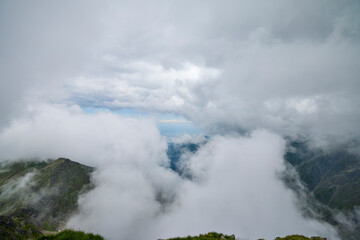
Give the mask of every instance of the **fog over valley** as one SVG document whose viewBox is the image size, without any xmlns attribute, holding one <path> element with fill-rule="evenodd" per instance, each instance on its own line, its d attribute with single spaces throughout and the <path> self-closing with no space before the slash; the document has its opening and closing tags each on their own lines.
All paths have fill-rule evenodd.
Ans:
<svg viewBox="0 0 360 240">
<path fill-rule="evenodd" d="M 289 235 L 320 236 L 332 240 L 355 240 L 360 232 L 360 94 L 360 1 L 327 1 L 244 0 L 238 1 L 160 1 L 111 1 L 9 1 L 0 1 L 0 234 L 3 216 L 30 223 L 42 231 L 72 229 L 99 234 L 106 239 L 165 239 L 211 232 L 233 234 L 240 239 L 272 239 Z"/>
</svg>

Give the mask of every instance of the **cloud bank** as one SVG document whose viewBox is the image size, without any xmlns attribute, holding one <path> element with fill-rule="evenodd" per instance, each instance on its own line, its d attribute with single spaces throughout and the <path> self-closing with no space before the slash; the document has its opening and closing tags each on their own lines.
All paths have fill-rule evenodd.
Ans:
<svg viewBox="0 0 360 240">
<path fill-rule="evenodd" d="M 1 0 L 0 7 L 0 150 L 3 159 L 66 157 L 99 168 L 93 178 L 98 187 L 80 199 L 80 213 L 69 221 L 69 226 L 99 232 L 110 238 L 148 238 L 175 234 L 184 235 L 212 230 L 229 231 L 245 237 L 270 237 L 287 233 L 308 233 L 328 236 L 337 235 L 326 224 L 304 219 L 297 211 L 291 194 L 276 177 L 275 172 L 283 170 L 282 160 L 283 144 L 280 135 L 294 136 L 303 135 L 319 140 L 331 138 L 340 141 L 359 138 L 360 40 L 360 1 L 310 1 L 289 2 L 285 0 L 267 1 L 126 1 L 70 1 L 52 2 L 39 0 L 28 3 Z M 188 169 L 196 176 L 197 182 L 188 182 L 167 169 L 166 142 L 156 126 L 156 119 L 142 118 L 124 118 L 107 111 L 87 115 L 81 110 L 87 107 L 115 110 L 123 108 L 133 108 L 152 113 L 171 113 L 183 116 L 214 138 L 188 161 Z M 238 133 L 247 133 L 247 137 L 239 137 Z"/>
<path fill-rule="evenodd" d="M 360 113 L 358 104 L 360 48 L 360 5 L 358 1 L 329 2 L 325 1 L 303 1 L 296 3 L 280 0 L 271 3 L 242 0 L 222 2 L 214 1 L 165 1 L 155 1 L 151 3 L 144 1 L 87 1 L 52 3 L 40 1 L 30 4 L 19 4 L 5 0 L 0 7 L 2 19 L 0 27 L 1 39 L 0 46 L 3 53 L 1 59 L 1 105 L 2 121 L 8 121 L 30 102 L 56 102 L 79 105 L 83 107 L 126 108 L 136 108 L 152 112 L 171 112 L 180 114 L 191 120 L 200 128 L 212 133 L 263 128 L 269 128 L 282 134 L 294 136 L 300 133 L 318 138 L 330 135 L 340 137 L 356 138 L 360 135 L 356 128 Z"/>
<path fill-rule="evenodd" d="M 194 177 L 192 181 L 182 178 L 169 168 L 169 162 L 165 153 L 167 146 L 165 140 L 160 134 L 153 119 L 128 119 L 111 113 L 101 112 L 94 114 L 86 114 L 77 107 L 66 108 L 62 106 L 45 106 L 41 105 L 32 110 L 32 117 L 15 122 L 0 135 L 2 158 L 13 159 L 35 156 L 44 158 L 51 157 L 64 156 L 98 168 L 92 177 L 97 187 L 79 199 L 80 210 L 68 222 L 67 227 L 100 233 L 109 239 L 132 239 L 147 238 L 152 239 L 214 231 L 233 233 L 240 237 L 257 238 L 263 237 L 272 238 L 281 235 L 300 233 L 310 235 L 319 235 L 326 236 L 330 239 L 337 239 L 336 232 L 330 225 L 313 220 L 305 219 L 297 209 L 293 193 L 285 187 L 277 175 L 284 170 L 283 157 L 285 142 L 279 135 L 265 131 L 257 131 L 247 137 L 233 136 L 214 137 L 189 159 L 187 168 Z"/>
<path fill-rule="evenodd" d="M 228 233 L 234 233 L 241 238 L 257 239 L 259 238 L 274 239 L 278 236 L 300 233 L 307 235 L 317 235 L 326 236 L 330 239 L 336 239 L 336 232 L 329 225 L 312 220 L 304 219 L 294 204 L 294 195 L 287 189 L 282 184 L 277 174 L 284 169 L 283 160 L 284 140 L 274 134 L 264 131 L 256 131 L 249 137 L 216 137 L 201 149 L 198 154 L 189 161 L 191 170 L 197 181 L 183 183 L 178 203 L 170 213 L 161 220 L 161 229 L 167 229 L 161 236 L 178 235 L 184 236 L 203 232 L 216 231 Z"/>
</svg>

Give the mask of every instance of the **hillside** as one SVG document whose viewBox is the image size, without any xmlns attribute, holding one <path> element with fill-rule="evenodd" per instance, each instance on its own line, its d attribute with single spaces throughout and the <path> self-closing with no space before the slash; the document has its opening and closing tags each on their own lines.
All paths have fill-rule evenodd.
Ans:
<svg viewBox="0 0 360 240">
<path fill-rule="evenodd" d="M 61 232 L 56 234 L 48 235 L 44 235 L 37 238 L 36 240 L 104 240 L 104 238 L 99 235 L 95 235 L 91 233 L 85 233 L 81 231 L 65 230 Z"/>
<path fill-rule="evenodd" d="M 43 235 L 44 230 L 49 231 L 53 231 L 58 229 L 65 223 L 67 219 L 78 207 L 77 202 L 79 194 L 89 190 L 93 187 L 91 183 L 90 175 L 95 169 L 64 158 L 60 158 L 56 160 L 40 161 L 22 161 L 14 163 L 2 163 L 0 166 L 0 233 L 1 239 L 10 240 L 35 239 L 39 240 L 52 239 L 90 239 L 97 240 L 103 239 L 101 236 L 68 230 L 55 234 Z M 213 233 L 201 234 L 198 236 L 182 238 L 172 238 L 168 240 L 180 240 L 184 239 L 193 240 L 198 240 L 235 239 L 235 235 L 228 235 L 212 232 Z M 185 145 L 178 148 L 173 148 L 174 155 L 173 159 L 179 160 L 181 153 L 189 151 L 194 152 L 198 149 L 192 145 Z M 310 238 L 295 235 L 284 238 L 277 238 L 277 240 L 306 240 Z M 181 150 L 181 147 L 185 147 L 186 151 Z"/>
<path fill-rule="evenodd" d="M 41 235 L 41 232 L 36 227 L 29 223 L 24 220 L 20 220 L 5 216 L 0 216 L 0 235 L 2 240 L 19 240 L 33 238 L 37 237 Z"/>
<path fill-rule="evenodd" d="M 360 233 L 360 221 L 358 211 L 360 204 L 360 156 L 348 150 L 348 146 L 341 146 L 327 150 L 310 148 L 307 142 L 290 141 L 287 147 L 287 151 L 285 155 L 285 160 L 293 166 L 305 188 L 305 193 L 297 183 L 297 177 L 292 174 L 290 169 L 286 170 L 284 179 L 286 184 L 297 194 L 301 202 L 303 212 L 305 215 L 325 221 L 333 225 L 337 230 L 342 239 L 353 240 L 357 240 Z"/>
<path fill-rule="evenodd" d="M 301 179 L 305 184 L 309 191 L 313 193 L 316 199 L 322 203 L 334 209 L 345 210 L 349 210 L 360 205 L 360 156 L 347 151 L 345 147 L 330 150 L 326 151 L 321 149 L 311 149 L 308 147 L 306 142 L 290 142 L 288 147 L 289 151 L 285 154 L 285 160 L 287 161 L 295 167 Z"/>
<path fill-rule="evenodd" d="M 55 230 L 63 224 L 74 210 L 76 210 L 78 197 L 80 193 L 91 188 L 90 174 L 94 169 L 90 167 L 74 162 L 64 158 L 60 158 L 54 161 L 30 162 L 21 162 L 2 164 L 0 170 L 0 215 L 7 216 L 19 221 L 25 221 L 29 224 L 33 225 L 40 229 L 51 230 Z"/>
</svg>

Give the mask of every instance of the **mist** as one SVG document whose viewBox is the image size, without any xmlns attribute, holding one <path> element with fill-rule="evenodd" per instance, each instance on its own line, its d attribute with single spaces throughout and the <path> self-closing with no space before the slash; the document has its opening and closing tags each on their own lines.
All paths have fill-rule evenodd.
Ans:
<svg viewBox="0 0 360 240">
<path fill-rule="evenodd" d="M 283 184 L 280 175 L 286 169 L 284 164 L 285 138 L 305 138 L 315 147 L 327 148 L 359 140 L 360 40 L 360 2 L 355 0 L 335 1 L 251 1 L 125 1 L 50 1 L 35 0 L 30 3 L 4 0 L 0 5 L 0 161 L 17 161 L 21 159 L 53 159 L 64 157 L 97 168 L 91 177 L 96 187 L 79 198 L 79 211 L 68 220 L 67 227 L 99 233 L 109 239 L 152 239 L 203 233 L 209 231 L 218 231 L 244 238 L 269 238 L 289 234 L 321 235 L 333 239 L 338 239 L 336 231 L 328 224 L 303 216 L 296 202 L 296 195 Z M 179 142 L 201 141 L 198 152 L 185 155 L 179 164 L 192 178 L 188 179 L 171 170 L 166 152 L 168 141 Z M 159 117 L 179 116 L 191 123 L 202 136 L 186 135 L 173 140 L 162 135 L 158 127 Z M 132 114 L 118 114 L 125 109 L 134 110 Z"/>
<path fill-rule="evenodd" d="M 283 158 L 285 142 L 280 135 L 263 130 L 258 130 L 247 136 L 214 136 L 184 163 L 188 172 L 193 176 L 191 180 L 181 177 L 169 168 L 169 160 L 166 155 L 166 138 L 161 136 L 153 119 L 145 118 L 141 119 L 127 118 L 108 112 L 89 114 L 74 106 L 70 107 L 42 105 L 32 111 L 31 118 L 15 122 L 0 135 L 3 157 L 7 160 L 17 160 L 25 157 L 36 156 L 43 159 L 63 156 L 97 168 L 92 177 L 95 188 L 79 198 L 79 212 L 69 219 L 67 227 L 99 233 L 109 239 L 137 239 L 142 238 L 153 239 L 203 233 L 210 231 L 218 231 L 252 239 L 264 237 L 269 239 L 289 234 L 321 235 L 333 239 L 338 239 L 335 229 L 325 223 L 305 218 L 297 207 L 294 193 L 287 189 L 279 177 L 285 167 Z"/>
</svg>

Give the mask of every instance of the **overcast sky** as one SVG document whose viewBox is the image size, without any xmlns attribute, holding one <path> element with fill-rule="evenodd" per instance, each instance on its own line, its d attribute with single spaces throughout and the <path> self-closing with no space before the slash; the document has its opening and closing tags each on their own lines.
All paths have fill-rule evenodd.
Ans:
<svg viewBox="0 0 360 240">
<path fill-rule="evenodd" d="M 209 131 L 269 128 L 287 135 L 306 130 L 315 134 L 347 134 L 358 135 L 359 110 L 360 68 L 360 3 L 355 1 L 260 1 L 175 1 L 164 1 L 4 1 L 0 3 L 1 96 L 0 107 L 2 124 L 32 104 L 41 102 L 115 109 L 134 108 L 151 112 L 176 113 L 194 122 L 200 128 Z"/>
<path fill-rule="evenodd" d="M 31 157 L 55 157 L 65 156 L 107 171 L 113 167 L 121 172 L 129 168 L 141 177 L 136 180 L 104 179 L 104 172 L 99 172 L 96 178 L 102 188 L 93 193 L 94 198 L 82 200 L 85 211 L 91 204 L 91 199 L 96 199 L 96 194 L 108 193 L 120 181 L 128 187 L 135 181 L 146 192 L 140 195 L 146 199 L 153 197 L 152 189 L 167 191 L 175 186 L 184 186 L 185 191 L 196 191 L 197 186 L 189 186 L 169 173 L 159 170 L 159 166 L 166 164 L 166 141 L 158 128 L 160 121 L 167 124 L 190 124 L 190 133 L 200 133 L 212 136 L 218 153 L 211 161 L 227 170 L 230 165 L 224 160 L 223 166 L 219 162 L 227 144 L 242 146 L 243 141 L 255 142 L 251 149 L 255 152 L 264 145 L 258 137 L 252 137 L 253 132 L 263 131 L 269 142 L 271 166 L 268 173 L 273 174 L 279 167 L 284 141 L 271 146 L 271 141 L 286 136 L 303 136 L 315 139 L 317 143 L 327 144 L 329 140 L 344 141 L 360 138 L 360 2 L 347 0 L 340 1 L 318 0 L 290 1 L 286 0 L 194 1 L 155 0 L 151 1 L 5 1 L 0 2 L 0 147 L 3 160 Z M 155 229 L 163 224 L 161 218 L 156 225 L 148 223 L 159 210 L 155 202 L 141 212 L 135 203 L 131 216 L 138 216 L 145 212 L 144 224 L 154 231 L 154 237 L 159 233 Z M 289 197 L 287 203 L 294 227 L 305 221 L 296 212 L 289 193 L 283 193 Z M 169 195 L 184 196 L 184 213 L 192 213 L 194 196 L 187 198 L 179 192 L 173 193 Z M 269 180 L 275 191 L 285 191 L 283 186 L 272 178 L 265 178 L 258 183 L 261 190 Z M 205 185 L 201 198 L 219 190 L 217 185 Z M 208 177 L 210 183 L 219 180 L 211 170 Z M 242 163 L 232 166 L 239 170 L 253 165 Z M 167 218 L 185 218 L 175 210 Z M 208 220 L 200 229 L 209 229 L 215 222 Z M 255 229 L 249 227 L 244 233 L 255 237 Z M 307 223 L 300 225 L 305 232 L 313 232 Z M 139 193 L 135 191 L 124 203 L 130 203 Z M 130 229 L 131 223 L 124 220 L 122 229 Z M 172 183 L 163 187 L 160 179 L 167 179 Z M 250 160 L 259 158 L 253 154 L 244 153 Z M 272 237 L 271 229 L 264 229 L 263 234 Z M 228 195 L 234 190 L 234 186 L 230 183 Z M 184 226 L 184 233 L 195 229 Z M 82 220 L 75 217 L 72 223 L 78 223 Z M 243 205 L 234 212 L 241 214 Z M 234 157 L 243 154 L 234 150 Z M 54 139 L 54 143 L 49 147 L 49 139 Z M 269 217 L 274 213 L 268 212 L 263 214 Z M 93 218 L 89 218 L 88 229 Z M 235 215 L 233 221 L 240 220 Z M 97 230 L 106 234 L 104 229 Z M 284 223 L 277 221 L 278 226 Z M 229 172 L 235 176 L 237 172 Z"/>
</svg>

